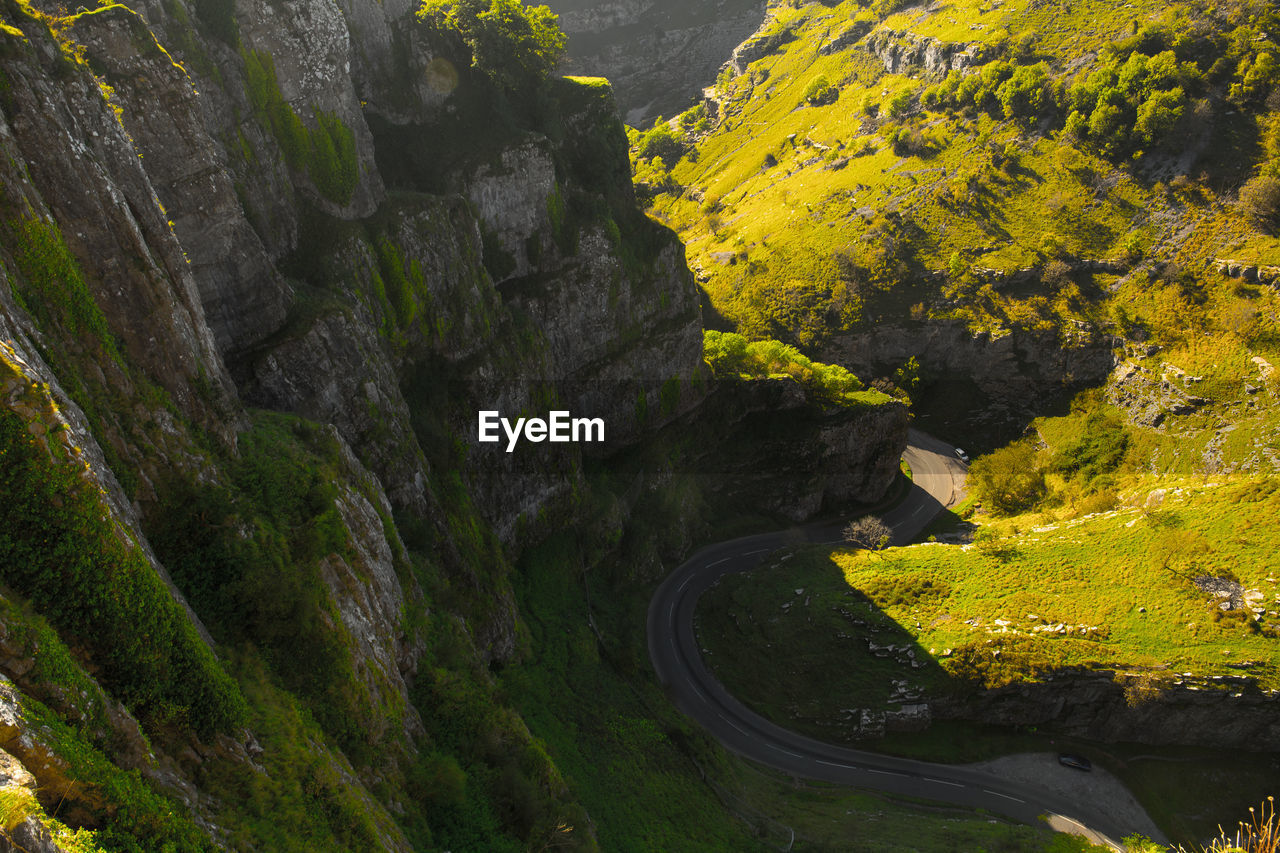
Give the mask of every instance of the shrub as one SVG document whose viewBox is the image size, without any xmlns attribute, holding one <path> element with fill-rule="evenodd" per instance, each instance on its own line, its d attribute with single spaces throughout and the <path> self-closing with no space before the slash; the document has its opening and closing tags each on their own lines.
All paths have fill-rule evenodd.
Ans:
<svg viewBox="0 0 1280 853">
<path fill-rule="evenodd" d="M 203 738 L 241 726 L 246 712 L 245 701 L 137 546 L 122 537 L 96 488 L 79 474 L 84 466 L 71 458 L 60 458 L 61 445 L 35 439 L 17 414 L 0 412 L 0 493 L 5 495 L 5 523 L 0 530 L 0 563 L 3 581 L 30 599 L 72 645 L 91 649 L 104 684 L 152 729 L 167 724 L 190 726 Z"/>
<path fill-rule="evenodd" d="M 977 499 L 991 510 L 1001 514 L 1013 514 L 1029 508 L 1044 495 L 1045 487 L 1044 475 L 1037 463 L 1035 447 L 1026 440 L 1014 443 L 974 460 L 969 470 L 969 483 Z"/>
<path fill-rule="evenodd" d="M 1256 226 L 1266 232 L 1274 232 L 1280 223 L 1280 178 L 1264 175 L 1252 179 L 1240 189 L 1240 203 L 1243 211 Z"/>
<path fill-rule="evenodd" d="M 315 111 L 314 118 L 317 126 L 314 130 L 308 129 L 289 102 L 285 100 L 280 90 L 273 58 L 269 52 L 247 51 L 243 53 L 246 75 L 246 90 L 255 115 L 271 132 L 279 145 L 286 162 L 293 170 L 305 170 L 319 193 L 336 204 L 348 204 L 358 184 L 359 174 L 354 132 L 333 112 Z"/>
<path fill-rule="evenodd" d="M 358 184 L 359 176 L 354 133 L 335 113 L 317 112 L 315 118 L 318 126 L 315 131 L 308 132 L 311 156 L 308 165 L 308 174 L 319 192 L 326 198 L 338 204 L 345 204 L 349 202 Z"/>
<path fill-rule="evenodd" d="M 1116 470 L 1122 463 L 1129 447 L 1129 438 L 1120 419 L 1101 411 L 1093 411 L 1086 419 L 1082 436 L 1074 443 L 1068 446 L 1055 455 L 1052 465 L 1052 470 L 1065 476 L 1076 478 L 1087 486 L 1097 483 L 1105 483 L 1105 478 Z"/>
<path fill-rule="evenodd" d="M 810 82 L 803 95 L 803 100 L 810 105 L 818 106 L 832 103 L 838 98 L 838 88 L 832 86 L 824 75 L 819 75 Z"/>
<path fill-rule="evenodd" d="M 891 97 L 886 105 L 886 112 L 892 118 L 900 118 L 908 112 L 914 103 L 915 94 L 912 90 L 904 89 Z"/>
<path fill-rule="evenodd" d="M 519 91 L 544 80 L 556 66 L 565 50 L 566 38 L 557 23 L 557 17 L 547 6 L 526 6 L 516 0 L 426 0 L 415 13 L 418 20 L 439 32 L 456 36 L 470 49 L 472 66 L 508 92 Z"/>
<path fill-rule="evenodd" d="M 239 435 L 240 458 L 229 466 L 230 485 L 171 483 L 164 489 L 164 511 L 152 524 L 148 537 L 174 578 L 219 640 L 231 644 L 250 643 L 260 650 L 286 688 L 301 695 L 318 722 L 357 761 L 369 735 L 362 725 L 367 713 L 368 694 L 353 668 L 350 637 L 336 612 L 319 565 L 330 553 L 350 558 L 351 545 L 336 503 L 334 448 L 321 428 L 287 416 L 261 414 L 253 428 Z"/>
</svg>

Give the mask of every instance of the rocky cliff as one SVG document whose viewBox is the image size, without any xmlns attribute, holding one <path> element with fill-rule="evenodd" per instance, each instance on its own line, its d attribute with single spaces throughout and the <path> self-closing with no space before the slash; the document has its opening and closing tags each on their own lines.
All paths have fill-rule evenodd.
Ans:
<svg viewBox="0 0 1280 853">
<path fill-rule="evenodd" d="M 0 471 L 1 674 L 4 793 L 34 816 L 20 844 L 65 845 L 79 827 L 122 849 L 419 849 L 484 842 L 533 847 L 571 837 L 578 849 L 594 848 L 594 827 L 543 747 L 503 697 L 494 670 L 531 652 L 514 593 L 514 564 L 526 547 L 585 519 L 586 473 L 676 424 L 699 423 L 706 408 L 699 298 L 674 235 L 646 219 L 634 204 L 623 129 L 607 82 L 498 73 L 460 31 L 422 21 L 402 2 L 164 0 L 77 10 L 14 1 L 0 4 Z M 896 455 L 898 411 L 888 421 L 818 420 L 790 447 L 797 466 L 828 477 L 779 492 L 789 516 L 876 490 Z M 530 417 L 558 408 L 604 421 L 602 445 L 529 445 L 518 453 L 476 441 L 478 410 Z M 795 400 L 797 424 L 814 412 Z"/>
<path fill-rule="evenodd" d="M 1017 683 L 951 700 L 930 702 L 933 719 L 960 719 L 1007 726 L 1042 726 L 1056 732 L 1103 742 L 1124 742 L 1163 745 L 1171 744 L 1266 750 L 1280 749 L 1280 730 L 1276 712 L 1280 697 L 1275 691 L 1259 690 L 1255 680 L 1246 676 L 1232 677 L 1192 678 L 1170 673 L 1063 672 L 1040 682 Z"/>
<path fill-rule="evenodd" d="M 899 470 L 899 460 L 907 442 L 908 406 L 895 400 L 863 409 L 819 405 L 807 396 L 799 383 L 789 378 L 773 378 L 746 382 L 718 382 L 697 414 L 702 425 L 722 440 L 708 443 L 686 461 L 684 469 L 701 476 L 708 499 L 724 501 L 748 513 L 767 515 L 790 522 L 806 521 L 824 512 L 835 513 L 852 503 L 872 503 L 883 497 Z M 690 432 L 693 426 L 679 425 Z"/>
<path fill-rule="evenodd" d="M 993 443 L 1017 437 L 1025 424 L 1077 390 L 1105 383 L 1117 361 L 1118 339 L 1082 324 L 1064 334 L 1016 329 L 999 334 L 971 332 L 963 322 L 931 321 L 907 324 L 882 323 L 860 332 L 836 337 L 820 353 L 824 360 L 842 364 L 863 377 L 889 376 L 914 357 L 919 365 L 920 395 L 946 407 L 952 428 L 961 423 Z"/>
</svg>

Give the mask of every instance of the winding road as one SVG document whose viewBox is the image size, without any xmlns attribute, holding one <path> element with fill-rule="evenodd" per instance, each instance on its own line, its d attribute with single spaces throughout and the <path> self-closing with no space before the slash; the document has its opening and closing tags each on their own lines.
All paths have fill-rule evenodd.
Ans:
<svg viewBox="0 0 1280 853">
<path fill-rule="evenodd" d="M 667 577 L 654 594 L 647 617 L 649 652 L 657 677 L 679 709 L 692 718 L 730 750 L 746 758 L 796 776 L 989 810 L 1032 825 L 1044 814 L 1055 828 L 1072 832 L 1120 850 L 1118 839 L 1130 832 L 1102 812 L 1062 803 L 1049 791 L 970 768 L 897 758 L 833 745 L 789 731 L 761 717 L 730 695 L 706 667 L 695 635 L 694 616 L 699 597 L 725 573 L 750 571 L 769 553 L 781 547 L 802 542 L 840 544 L 843 522 L 826 522 L 791 530 L 738 538 L 701 549 Z M 905 500 L 881 517 L 893 529 L 895 542 L 901 544 L 917 536 L 942 509 L 958 502 L 965 473 L 951 446 L 912 429 L 904 458 L 912 468 L 913 484 Z"/>
</svg>

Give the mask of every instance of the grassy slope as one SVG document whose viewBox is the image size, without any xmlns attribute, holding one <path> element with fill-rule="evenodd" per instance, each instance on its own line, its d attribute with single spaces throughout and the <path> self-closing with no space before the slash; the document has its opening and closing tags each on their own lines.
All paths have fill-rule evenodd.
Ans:
<svg viewBox="0 0 1280 853">
<path fill-rule="evenodd" d="M 875 18 L 853 1 L 834 6 L 774 7 L 766 32 L 791 30 L 795 37 L 723 88 L 726 118 L 670 171 L 678 190 L 657 196 L 652 213 L 678 229 L 716 307 L 751 333 L 770 331 L 758 323 L 762 289 L 780 297 L 799 278 L 800 289 L 824 286 L 834 279 L 804 268 L 809 259 L 846 255 L 874 273 L 879 246 L 906 239 L 907 272 L 858 288 L 871 316 L 904 316 L 913 304 L 936 316 L 957 313 L 982 326 L 1061 324 L 1066 318 L 1107 319 L 1097 302 L 1106 278 L 1057 292 L 970 294 L 948 303 L 938 285 L 922 281 L 923 272 L 947 272 L 954 252 L 968 265 L 1007 270 L 1044 262 L 1046 237 L 1056 238 L 1068 255 L 1114 259 L 1129 245 L 1180 263 L 1202 264 L 1215 257 L 1276 260 L 1280 243 L 1251 229 L 1223 193 L 1244 178 L 1257 150 L 1253 119 L 1216 100 L 1213 123 L 1188 135 L 1187 151 L 1159 152 L 1129 163 L 1109 161 L 1060 132 L 1060 119 L 1028 127 L 978 111 L 929 111 L 915 104 L 900 118 L 885 118 L 885 106 L 898 91 L 921 92 L 936 80 L 916 66 L 893 75 L 860 46 L 821 57 L 818 48 L 859 19 Z M 895 13 L 876 27 L 994 50 L 1028 32 L 1038 37 L 1025 61 L 1046 61 L 1056 84 L 1068 84 L 1077 70 L 1091 70 L 1095 51 L 1129 34 L 1131 23 L 1173 23 L 1183 10 L 1148 1 L 1119 7 L 1105 3 L 1051 4 L 958 2 L 934 12 Z M 898 155 L 884 137 L 893 125 L 918 132 L 927 144 L 919 154 Z M 838 99 L 824 107 L 806 104 L 805 91 L 818 76 L 839 87 Z M 772 332 L 805 345 L 815 339 L 796 327 Z M 1206 177 L 1173 191 L 1164 183 L 1177 174 Z M 919 229 L 913 233 L 882 217 L 894 211 Z M 881 108 L 875 119 L 861 109 L 867 101 Z M 995 165 L 1007 151 L 1012 160 Z"/>
</svg>

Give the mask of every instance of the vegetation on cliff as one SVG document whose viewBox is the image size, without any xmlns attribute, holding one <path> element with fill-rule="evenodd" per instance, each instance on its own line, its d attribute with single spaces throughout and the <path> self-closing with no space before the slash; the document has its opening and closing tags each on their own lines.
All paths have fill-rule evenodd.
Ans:
<svg viewBox="0 0 1280 853">
<path fill-rule="evenodd" d="M 774 340 L 750 342 L 739 334 L 707 330 L 704 334 L 704 358 L 716 378 L 749 378 L 756 379 L 789 377 L 797 381 L 819 401 L 846 407 L 871 406 L 894 399 L 878 391 L 868 391 L 859 379 L 843 367 L 813 361 L 795 348 Z"/>
</svg>

